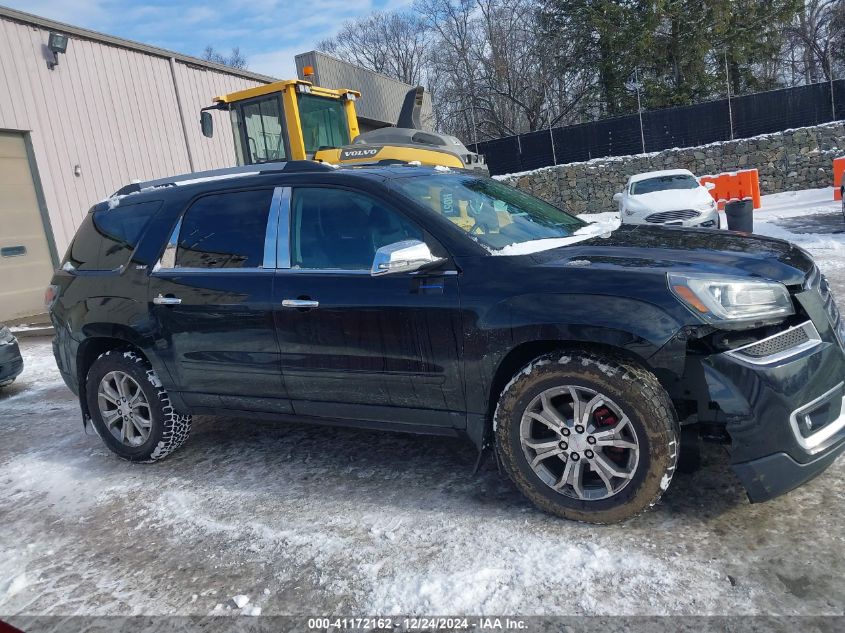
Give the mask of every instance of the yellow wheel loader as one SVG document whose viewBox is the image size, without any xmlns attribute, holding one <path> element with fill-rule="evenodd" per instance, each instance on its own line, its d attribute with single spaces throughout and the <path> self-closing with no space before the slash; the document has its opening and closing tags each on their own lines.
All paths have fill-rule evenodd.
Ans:
<svg viewBox="0 0 845 633">
<path fill-rule="evenodd" d="M 419 115 L 422 103 L 423 87 L 418 87 L 408 92 L 396 126 L 360 133 L 355 107 L 359 92 L 347 89 L 330 89 L 319 87 L 308 81 L 299 79 L 279 81 L 213 98 L 214 104 L 201 110 L 201 129 L 206 138 L 213 135 L 212 109 L 228 111 L 233 129 L 237 162 L 241 165 L 290 160 L 312 160 L 334 164 L 381 164 L 418 162 L 427 165 L 439 165 L 488 172 L 483 156 L 469 151 L 456 137 L 420 129 Z"/>
</svg>

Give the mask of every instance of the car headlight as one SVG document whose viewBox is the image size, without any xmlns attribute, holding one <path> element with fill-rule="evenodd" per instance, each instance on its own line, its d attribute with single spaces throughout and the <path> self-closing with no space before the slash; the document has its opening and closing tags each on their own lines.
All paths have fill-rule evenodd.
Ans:
<svg viewBox="0 0 845 633">
<path fill-rule="evenodd" d="M 10 329 L 3 325 L 0 329 L 0 345 L 5 345 L 11 343 L 15 340 L 13 335 Z"/>
<path fill-rule="evenodd" d="M 717 204 L 715 200 L 711 200 L 711 201 L 705 204 L 698 208 L 699 211 L 709 211 L 714 209 L 717 208 Z"/>
<path fill-rule="evenodd" d="M 777 320 L 794 313 L 794 307 L 788 291 L 784 285 L 776 282 L 699 275 L 668 273 L 669 288 L 678 298 L 696 314 L 705 320 L 725 328 L 740 327 L 750 321 L 760 321 Z"/>
</svg>

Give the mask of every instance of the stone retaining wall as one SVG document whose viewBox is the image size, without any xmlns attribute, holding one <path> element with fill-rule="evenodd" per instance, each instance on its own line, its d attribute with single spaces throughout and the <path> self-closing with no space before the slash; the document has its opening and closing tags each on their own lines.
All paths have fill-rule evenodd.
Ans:
<svg viewBox="0 0 845 633">
<path fill-rule="evenodd" d="M 575 213 L 592 213 L 617 210 L 611 196 L 619 192 L 630 175 L 648 171 L 685 167 L 698 176 L 751 168 L 759 169 L 761 194 L 822 187 L 832 185 L 832 159 L 845 154 L 845 121 L 786 131 L 757 137 L 690 148 L 674 149 L 649 154 L 608 158 L 544 168 L 530 172 L 496 177 Z"/>
</svg>

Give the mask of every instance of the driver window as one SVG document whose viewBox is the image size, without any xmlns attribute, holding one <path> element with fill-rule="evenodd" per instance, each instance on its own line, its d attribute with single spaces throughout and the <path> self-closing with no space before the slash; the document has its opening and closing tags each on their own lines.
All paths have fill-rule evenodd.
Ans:
<svg viewBox="0 0 845 633">
<path fill-rule="evenodd" d="M 371 268 L 375 253 L 380 247 L 402 241 L 414 239 L 424 242 L 424 234 L 419 228 L 397 212 L 377 200 L 366 195 L 341 189 L 321 188 L 297 188 L 293 191 L 291 222 L 291 268 L 327 270 L 367 270 Z"/>
<path fill-rule="evenodd" d="M 276 95 L 252 101 L 242 106 L 245 133 L 247 146 L 246 152 L 251 158 L 251 163 L 285 160 L 286 154 L 282 129 L 282 119 L 280 98 Z"/>
</svg>

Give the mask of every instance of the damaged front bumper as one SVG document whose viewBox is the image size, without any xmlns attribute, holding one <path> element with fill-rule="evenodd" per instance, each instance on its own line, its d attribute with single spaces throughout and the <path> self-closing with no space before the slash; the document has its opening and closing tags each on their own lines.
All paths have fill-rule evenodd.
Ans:
<svg viewBox="0 0 845 633">
<path fill-rule="evenodd" d="M 845 450 L 845 355 L 842 344 L 842 323 L 829 292 L 823 296 L 815 286 L 794 295 L 809 319 L 775 335 L 742 347 L 705 357 L 701 363 L 711 409 L 704 417 L 724 426 L 731 440 L 731 466 L 753 502 L 765 501 L 790 491 L 820 474 Z"/>
</svg>

